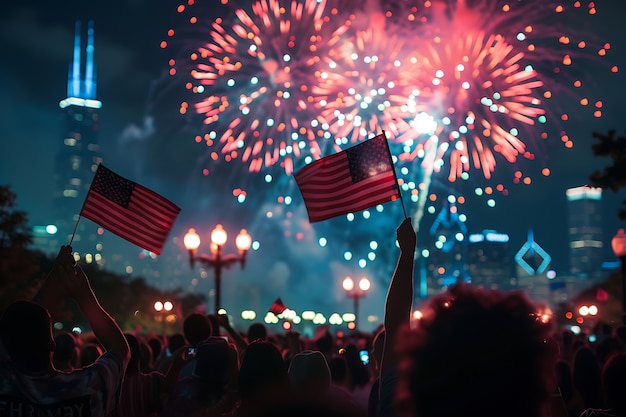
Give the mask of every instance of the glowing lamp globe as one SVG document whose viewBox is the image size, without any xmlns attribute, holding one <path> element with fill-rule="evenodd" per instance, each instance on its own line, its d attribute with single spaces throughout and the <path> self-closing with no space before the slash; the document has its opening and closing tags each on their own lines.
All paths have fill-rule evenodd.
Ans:
<svg viewBox="0 0 626 417">
<path fill-rule="evenodd" d="M 352 291 L 354 287 L 354 282 L 351 277 L 347 277 L 343 280 L 342 285 L 344 290 L 348 291 Z"/>
<path fill-rule="evenodd" d="M 187 250 L 195 251 L 200 245 L 200 238 L 195 229 L 194 228 L 190 228 L 184 237 L 184 245 Z"/>
<path fill-rule="evenodd" d="M 225 230 L 223 228 L 221 224 L 219 224 L 212 230 L 211 235 L 211 242 L 218 246 L 223 246 L 227 240 L 227 234 Z"/>
<path fill-rule="evenodd" d="M 364 277 L 359 280 L 359 287 L 361 291 L 368 291 L 370 288 L 371 283 L 370 282 L 366 277 Z"/>
<path fill-rule="evenodd" d="M 247 233 L 246 229 L 241 229 L 241 230 L 237 236 L 235 242 L 237 247 L 241 252 L 246 251 L 250 249 L 252 243 L 251 236 Z"/>
</svg>

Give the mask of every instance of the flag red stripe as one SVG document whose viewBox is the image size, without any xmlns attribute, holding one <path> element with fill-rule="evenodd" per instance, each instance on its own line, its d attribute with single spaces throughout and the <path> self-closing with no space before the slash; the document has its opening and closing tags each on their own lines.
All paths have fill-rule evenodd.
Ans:
<svg viewBox="0 0 626 417">
<path fill-rule="evenodd" d="M 321 194 L 313 194 L 314 197 L 304 197 L 307 201 L 306 205 L 311 217 L 310 221 L 317 221 L 352 212 L 363 210 L 378 204 L 393 200 L 398 194 L 393 178 L 391 179 L 378 177 L 380 178 L 372 178 L 361 182 L 358 187 L 353 187 L 349 190 L 343 189 L 341 194 L 336 192 L 332 196 Z"/>
<path fill-rule="evenodd" d="M 134 207 L 135 210 L 143 210 L 150 216 L 152 220 L 158 222 L 164 227 L 171 228 L 180 210 L 175 204 L 152 191 L 136 183 L 129 207 Z"/>
<path fill-rule="evenodd" d="M 128 227 L 135 227 L 140 228 L 142 232 L 151 236 L 158 237 L 164 229 L 168 230 L 172 223 L 160 221 L 154 222 L 141 210 L 143 206 L 132 201 L 127 208 L 119 206 L 97 193 L 91 193 L 91 199 L 96 207 L 100 212 L 96 211 L 96 213 L 109 217 Z M 90 211 L 91 205 L 86 204 L 86 210 Z"/>
<path fill-rule="evenodd" d="M 130 242 L 150 251 L 159 254 L 180 209 L 168 200 L 138 184 L 136 184 L 132 194 L 128 208 L 123 207 L 94 191 L 89 192 L 82 211 L 81 216 L 89 219 Z"/>
<path fill-rule="evenodd" d="M 345 152 L 340 152 L 340 153 L 318 160 L 305 167 L 294 175 L 298 183 L 304 185 L 311 181 L 315 181 L 319 178 L 327 178 L 333 176 L 345 176 L 346 171 L 348 168 L 348 161 Z"/>
<path fill-rule="evenodd" d="M 394 194 L 398 192 L 394 187 L 395 181 L 386 174 L 372 177 L 355 184 L 345 186 L 338 184 L 341 189 L 337 190 L 333 189 L 328 192 L 323 188 L 319 188 L 311 190 L 303 190 L 302 193 L 307 202 L 312 205 L 327 204 L 333 204 L 334 201 L 340 200 L 353 200 L 365 198 L 369 195 L 374 195 L 388 190 Z"/>
<path fill-rule="evenodd" d="M 81 215 L 93 221 L 113 233 L 143 248 L 155 253 L 159 254 L 167 235 L 162 233 L 145 228 L 145 222 L 141 219 L 139 214 L 133 213 L 111 202 L 97 193 L 91 193 L 88 198 Z"/>
</svg>

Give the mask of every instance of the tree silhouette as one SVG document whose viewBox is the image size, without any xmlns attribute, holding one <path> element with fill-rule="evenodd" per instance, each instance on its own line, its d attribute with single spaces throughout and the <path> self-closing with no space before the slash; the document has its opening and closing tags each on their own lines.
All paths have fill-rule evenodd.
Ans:
<svg viewBox="0 0 626 417">
<path fill-rule="evenodd" d="M 594 132 L 593 137 L 599 141 L 591 146 L 595 156 L 611 157 L 613 164 L 604 168 L 602 172 L 598 171 L 593 172 L 590 177 L 593 186 L 600 187 L 603 189 L 609 189 L 615 192 L 626 186 L 626 138 L 616 136 L 615 130 L 611 130 L 606 134 Z M 626 208 L 621 208 L 618 213 L 619 219 L 626 219 Z M 626 200 L 623 200 L 621 204 L 626 205 Z"/>
<path fill-rule="evenodd" d="M 16 209 L 16 202 L 17 196 L 8 185 L 0 185 L 0 250 L 21 249 L 25 249 L 32 241 L 32 235 L 28 227 L 28 218 L 27 213 Z"/>
<path fill-rule="evenodd" d="M 0 312 L 14 298 L 31 298 L 43 276 L 39 268 L 42 254 L 30 251 L 28 247 L 32 241 L 32 235 L 28 226 L 28 217 L 26 213 L 16 209 L 16 203 L 17 197 L 9 185 L 0 185 Z"/>
</svg>

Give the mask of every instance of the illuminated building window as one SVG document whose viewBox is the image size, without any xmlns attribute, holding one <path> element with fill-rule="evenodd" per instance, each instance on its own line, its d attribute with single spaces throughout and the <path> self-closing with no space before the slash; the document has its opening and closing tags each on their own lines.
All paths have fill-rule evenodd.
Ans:
<svg viewBox="0 0 626 417">
<path fill-rule="evenodd" d="M 76 146 L 76 140 L 73 138 L 65 138 L 64 143 L 67 146 Z"/>
<path fill-rule="evenodd" d="M 73 171 L 74 170 L 78 170 L 80 167 L 80 158 L 76 156 L 75 156 L 71 158 L 71 163 Z"/>
</svg>

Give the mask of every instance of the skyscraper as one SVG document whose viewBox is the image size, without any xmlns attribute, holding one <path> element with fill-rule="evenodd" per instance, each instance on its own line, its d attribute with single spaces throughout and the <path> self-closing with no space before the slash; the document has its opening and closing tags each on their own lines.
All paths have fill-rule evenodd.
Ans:
<svg viewBox="0 0 626 417">
<path fill-rule="evenodd" d="M 89 21 L 87 29 L 87 36 L 84 42 L 81 33 L 81 22 L 76 22 L 73 52 L 73 60 L 70 64 L 67 85 L 67 97 L 58 104 L 65 114 L 65 128 L 63 133 L 61 146 L 55 161 L 54 217 L 58 228 L 58 238 L 61 244 L 68 244 L 75 227 L 81 207 L 86 195 L 98 164 L 102 160 L 98 142 L 99 120 L 98 111 L 103 104 L 96 99 L 96 73 L 94 63 L 94 31 L 93 22 Z M 89 234 L 95 245 L 96 235 L 94 225 L 82 223 L 75 234 L 74 241 L 85 240 Z M 83 58 L 83 47 L 85 53 Z"/>
<path fill-rule="evenodd" d="M 603 234 L 601 210 L 602 189 L 583 186 L 567 189 L 566 194 L 568 203 L 569 219 L 568 235 L 569 239 L 570 267 L 570 273 L 580 278 L 595 278 L 601 275 L 601 268 L 603 248 Z"/>
<path fill-rule="evenodd" d="M 467 262 L 472 284 L 488 288 L 504 290 L 508 290 L 515 286 L 516 282 L 514 278 L 513 258 L 509 246 L 509 235 L 504 233 L 499 233 L 494 230 L 483 230 L 482 232 L 469 235 L 468 240 Z"/>
<path fill-rule="evenodd" d="M 119 273 L 133 273 L 139 263 L 143 272 L 159 273 L 141 263 L 142 258 L 152 259 L 153 254 L 146 254 L 136 247 L 104 229 L 88 219 L 79 219 L 79 215 L 99 163 L 103 160 L 100 150 L 99 141 L 100 122 L 99 114 L 102 104 L 97 98 L 96 67 L 94 60 L 94 25 L 92 20 L 87 23 L 86 37 L 83 26 L 79 20 L 75 25 L 75 31 L 73 49 L 73 58 L 69 66 L 67 85 L 67 96 L 58 103 L 65 120 L 58 152 L 55 159 L 54 172 L 53 210 L 50 221 L 58 229 L 54 235 L 49 232 L 50 226 L 34 226 L 34 245 L 51 253 L 57 253 L 59 245 L 65 245 L 71 242 L 74 249 L 85 263 L 93 263 Z"/>
</svg>

